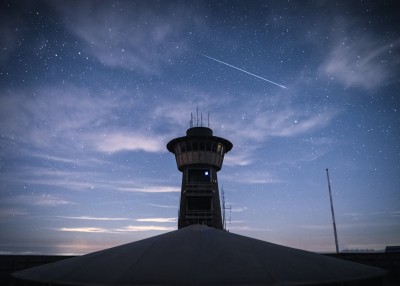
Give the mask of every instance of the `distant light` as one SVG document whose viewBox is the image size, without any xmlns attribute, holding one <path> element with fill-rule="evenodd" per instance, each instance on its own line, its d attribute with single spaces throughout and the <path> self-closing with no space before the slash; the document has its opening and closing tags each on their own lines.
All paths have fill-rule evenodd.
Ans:
<svg viewBox="0 0 400 286">
<path fill-rule="evenodd" d="M 209 174 L 208 170 L 207 172 L 206 170 L 204 174 L 206 175 L 204 176 L 206 176 L 210 175 Z"/>
</svg>

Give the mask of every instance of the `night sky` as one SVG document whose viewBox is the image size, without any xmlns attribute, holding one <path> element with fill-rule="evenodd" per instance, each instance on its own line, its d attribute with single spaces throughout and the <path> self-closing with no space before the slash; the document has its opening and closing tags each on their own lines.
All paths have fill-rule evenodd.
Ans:
<svg viewBox="0 0 400 286">
<path fill-rule="evenodd" d="M 164 147 L 169 140 L 184 135 L 189 126 L 191 112 L 203 114 L 203 125 L 207 126 L 207 112 L 214 135 L 229 139 L 235 147 L 225 156 L 224 166 L 218 174 L 219 186 L 225 193 L 229 231 L 283 245 L 319 252 L 332 252 L 335 248 L 326 172 L 329 167 L 340 249 L 369 249 L 382 250 L 388 245 L 400 245 L 400 23 L 395 1 L 0 1 L 0 254 L 82 254 L 142 239 L 177 229 L 177 219 L 181 178 L 173 155 Z"/>
</svg>

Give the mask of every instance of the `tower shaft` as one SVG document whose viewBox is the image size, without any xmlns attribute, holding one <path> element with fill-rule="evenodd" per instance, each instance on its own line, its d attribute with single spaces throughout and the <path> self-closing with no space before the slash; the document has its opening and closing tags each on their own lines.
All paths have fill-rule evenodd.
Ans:
<svg viewBox="0 0 400 286">
<path fill-rule="evenodd" d="M 180 209 L 178 221 L 178 228 L 182 228 L 188 225 L 197 224 L 203 224 L 215 227 L 215 228 L 222 229 L 222 218 L 218 185 L 217 172 L 215 169 L 208 166 L 193 166 L 184 168 L 182 175 L 182 183 L 180 203 Z"/>
</svg>

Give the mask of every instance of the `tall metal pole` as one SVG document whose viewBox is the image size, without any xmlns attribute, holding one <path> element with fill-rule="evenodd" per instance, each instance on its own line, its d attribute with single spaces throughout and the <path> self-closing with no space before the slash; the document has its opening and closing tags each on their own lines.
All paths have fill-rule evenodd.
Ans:
<svg viewBox="0 0 400 286">
<path fill-rule="evenodd" d="M 336 249 L 336 253 L 339 253 L 338 240 L 336 226 L 334 211 L 332 198 L 330 182 L 329 173 L 328 169 L 326 169 L 328 184 L 329 193 L 330 199 L 330 203 L 332 215 L 333 225 L 334 231 L 335 243 Z"/>
<path fill-rule="evenodd" d="M 223 186 L 222 187 L 222 210 L 223 208 L 222 219 L 223 229 L 226 230 L 226 227 L 225 214 L 226 216 L 225 211 L 225 198 Z"/>
</svg>

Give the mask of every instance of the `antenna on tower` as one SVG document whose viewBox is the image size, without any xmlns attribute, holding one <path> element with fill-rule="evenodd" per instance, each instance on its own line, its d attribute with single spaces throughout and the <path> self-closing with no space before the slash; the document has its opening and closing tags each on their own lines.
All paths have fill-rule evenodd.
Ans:
<svg viewBox="0 0 400 286">
<path fill-rule="evenodd" d="M 195 127 L 203 127 L 203 115 L 201 111 L 200 114 L 200 119 L 199 116 L 199 109 L 197 105 L 196 110 L 196 115 L 195 117 L 191 111 L 190 128 L 193 128 L 195 124 Z M 207 119 L 207 127 L 210 128 L 210 114 L 208 110 Z M 194 120 L 196 120 L 196 123 L 194 123 Z M 200 120 L 200 124 L 199 126 L 199 122 Z"/>
<path fill-rule="evenodd" d="M 196 107 L 196 118 L 197 122 L 196 127 L 200 126 L 199 125 L 198 111 L 198 107 Z"/>
<path fill-rule="evenodd" d="M 226 211 L 228 208 L 231 215 L 231 206 L 230 204 L 229 207 L 226 206 L 225 201 L 225 195 L 223 187 L 222 186 L 221 192 L 222 190 L 222 204 L 223 212 L 222 216 L 223 222 L 223 229 L 226 230 L 227 230 L 226 227 Z M 231 222 L 231 216 L 230 214 L 229 217 L 229 222 Z"/>
</svg>

